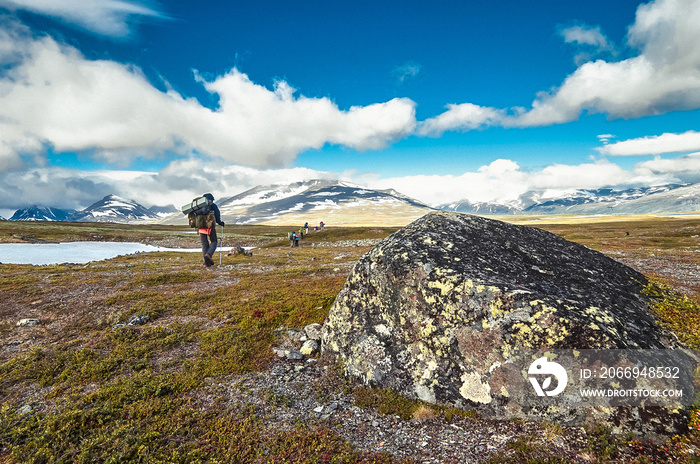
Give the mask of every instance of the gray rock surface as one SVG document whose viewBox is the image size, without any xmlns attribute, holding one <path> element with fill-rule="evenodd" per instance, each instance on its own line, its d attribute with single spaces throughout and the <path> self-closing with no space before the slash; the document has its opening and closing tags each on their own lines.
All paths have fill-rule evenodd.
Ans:
<svg viewBox="0 0 700 464">
<path fill-rule="evenodd" d="M 567 414 L 560 408 L 520 408 L 513 405 L 509 366 L 527 351 L 549 349 L 663 349 L 671 346 L 667 336 L 658 326 L 641 291 L 647 280 L 643 275 L 595 251 L 542 230 L 458 213 L 430 213 L 385 239 L 359 260 L 333 305 L 323 329 L 323 352 L 342 358 L 346 373 L 376 387 L 390 388 L 407 397 L 438 404 L 485 411 L 497 417 L 509 418 L 515 416 L 556 420 Z M 595 421 L 621 414 L 641 416 L 638 412 L 595 411 Z"/>
</svg>

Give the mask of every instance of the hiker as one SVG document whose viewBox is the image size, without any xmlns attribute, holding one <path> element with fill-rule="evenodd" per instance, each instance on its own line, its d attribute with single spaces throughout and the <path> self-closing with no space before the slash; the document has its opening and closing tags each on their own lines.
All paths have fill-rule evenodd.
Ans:
<svg viewBox="0 0 700 464">
<path fill-rule="evenodd" d="M 290 247 L 293 247 L 294 245 L 294 238 L 295 234 L 294 232 L 290 232 L 287 234 L 290 242 Z"/>
<path fill-rule="evenodd" d="M 322 220 L 319 225 L 320 229 L 320 230 L 324 230 L 325 226 L 324 222 Z"/>
<path fill-rule="evenodd" d="M 214 227 L 210 229 L 202 228 L 199 229 L 200 238 L 202 246 L 202 250 L 205 267 L 209 267 L 215 264 L 212 258 L 217 247 L 217 243 L 216 224 L 223 226 L 226 224 L 221 220 L 220 211 L 217 205 L 213 203 L 215 199 L 211 193 L 208 193 L 202 196 L 207 198 L 212 202 L 211 209 L 214 213 L 215 217 L 215 222 Z"/>
<path fill-rule="evenodd" d="M 308 222 L 305 222 L 304 227 L 303 227 L 305 231 L 305 234 L 308 235 L 309 233 L 309 227 Z"/>
<path fill-rule="evenodd" d="M 299 238 L 300 238 L 299 234 L 295 233 L 294 234 L 294 245 L 295 247 L 299 247 Z"/>
</svg>

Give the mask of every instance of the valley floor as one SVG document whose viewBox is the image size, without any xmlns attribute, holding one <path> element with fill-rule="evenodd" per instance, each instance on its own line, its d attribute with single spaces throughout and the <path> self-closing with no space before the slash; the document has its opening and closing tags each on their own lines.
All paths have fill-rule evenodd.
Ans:
<svg viewBox="0 0 700 464">
<path fill-rule="evenodd" d="M 171 252 L 134 255 L 80 265 L 40 266 L 0 265 L 0 462 L 446 462 L 698 462 L 700 438 L 692 432 L 663 443 L 650 443 L 643 437 L 613 437 L 604 429 L 563 428 L 557 425 L 492 420 L 469 412 L 430 407 L 387 392 L 368 389 L 344 379 L 336 362 L 321 357 L 292 361 L 275 357 L 271 348 L 280 344 L 286 329 L 299 329 L 310 323 L 322 322 L 356 260 L 395 228 L 338 228 L 310 234 L 299 248 L 289 248 L 284 227 L 231 227 L 229 245 L 257 246 L 252 257 L 224 254 L 221 267 L 202 269 L 199 254 Z M 700 302 L 700 219 L 648 218 L 644 220 L 536 225 L 600 251 L 684 292 L 692 305 Z M 96 230 L 86 225 L 51 232 L 50 240 L 60 240 L 64 233 L 84 237 L 104 236 L 159 245 L 191 247 L 196 238 L 184 231 L 119 227 Z M 24 238 L 47 239 L 48 229 L 33 225 L 22 232 Z M 40 319 L 37 326 L 16 326 L 19 319 Z"/>
</svg>

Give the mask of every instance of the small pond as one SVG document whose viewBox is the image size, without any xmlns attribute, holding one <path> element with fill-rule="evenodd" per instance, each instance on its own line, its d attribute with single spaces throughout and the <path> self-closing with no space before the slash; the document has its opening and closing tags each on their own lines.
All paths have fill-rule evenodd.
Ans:
<svg viewBox="0 0 700 464">
<path fill-rule="evenodd" d="M 88 262 L 108 259 L 118 256 L 146 252 L 170 251 L 187 252 L 201 252 L 201 249 L 176 249 L 159 247 L 132 242 L 93 242 L 86 241 L 78 242 L 26 244 L 22 243 L 0 244 L 0 264 L 20 264 L 47 265 L 67 263 L 83 264 Z M 231 250 L 227 246 L 220 251 Z"/>
</svg>

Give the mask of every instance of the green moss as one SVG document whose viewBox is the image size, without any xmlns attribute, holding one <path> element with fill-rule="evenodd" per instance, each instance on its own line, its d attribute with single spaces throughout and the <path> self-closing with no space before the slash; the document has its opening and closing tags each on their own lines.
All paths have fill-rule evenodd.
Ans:
<svg viewBox="0 0 700 464">
<path fill-rule="evenodd" d="M 155 274 L 135 279 L 125 288 L 132 288 L 140 286 L 150 287 L 164 285 L 173 285 L 199 282 L 211 280 L 212 276 L 198 272 L 184 271 L 176 271 L 174 272 L 157 273 Z"/>
<path fill-rule="evenodd" d="M 700 349 L 700 304 L 677 291 L 670 286 L 658 280 L 651 279 L 642 292 L 651 298 L 653 311 L 663 327 L 675 333 L 683 343 L 693 349 Z"/>
<path fill-rule="evenodd" d="M 414 413 L 423 403 L 419 401 L 411 400 L 402 396 L 390 389 L 377 389 L 365 387 L 357 387 L 354 391 L 355 404 L 361 408 L 369 408 L 376 409 L 380 414 L 397 415 L 403 419 L 408 420 L 412 418 Z"/>
<path fill-rule="evenodd" d="M 503 463 L 516 464 L 560 464 L 569 463 L 570 461 L 560 456 L 555 456 L 548 447 L 534 442 L 535 437 L 523 437 L 510 441 L 506 445 L 506 450 L 497 453 L 489 458 L 486 462 L 490 464 L 498 464 Z"/>
</svg>

